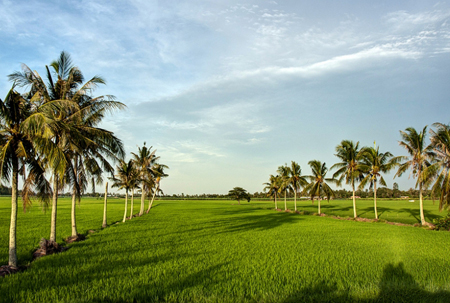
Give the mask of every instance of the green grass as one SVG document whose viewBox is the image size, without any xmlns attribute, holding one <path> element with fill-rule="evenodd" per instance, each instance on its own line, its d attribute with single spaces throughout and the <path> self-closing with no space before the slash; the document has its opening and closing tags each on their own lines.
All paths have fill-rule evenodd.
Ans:
<svg viewBox="0 0 450 303">
<path fill-rule="evenodd" d="M 70 249 L 60 254 L 44 257 L 33 262 L 28 270 L 0 279 L 0 302 L 300 302 L 346 302 L 350 301 L 369 302 L 450 302 L 450 273 L 448 249 L 450 242 L 450 233 L 429 231 L 419 228 L 339 220 L 326 217 L 307 216 L 273 211 L 271 202 L 260 202 L 231 205 L 232 201 L 159 201 L 150 214 L 101 230 L 102 212 L 102 200 L 83 200 L 78 210 L 80 231 L 98 230 L 85 241 L 69 245 Z M 19 257 L 23 265 L 29 261 L 32 249 L 36 247 L 41 237 L 48 237 L 49 231 L 50 213 L 44 214 L 36 207 L 29 213 L 19 215 L 18 237 Z M 0 202 L 0 263 L 6 264 L 9 217 L 9 200 L 2 198 Z M 58 238 L 70 235 L 69 199 L 60 201 Z M 110 200 L 109 223 L 119 221 L 123 215 L 122 200 Z M 323 209 L 326 214 L 330 211 L 341 212 L 351 215 L 344 205 L 332 200 L 333 208 Z M 402 220 L 415 220 L 408 213 L 400 211 Z M 389 213 L 401 210 L 405 206 L 391 205 Z M 305 209 L 312 202 L 304 201 L 299 208 Z M 350 205 L 352 201 L 340 201 Z"/>
</svg>

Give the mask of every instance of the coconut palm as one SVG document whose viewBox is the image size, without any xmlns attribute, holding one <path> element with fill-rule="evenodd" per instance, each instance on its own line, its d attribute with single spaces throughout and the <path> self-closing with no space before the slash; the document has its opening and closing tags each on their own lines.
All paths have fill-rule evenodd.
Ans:
<svg viewBox="0 0 450 303">
<path fill-rule="evenodd" d="M 151 202 L 147 211 L 147 213 L 149 212 L 151 208 L 155 198 L 157 192 L 160 191 L 160 183 L 161 179 L 166 177 L 169 175 L 164 172 L 164 169 L 170 168 L 166 165 L 157 163 L 156 165 L 155 163 L 151 169 L 151 174 L 155 181 L 156 186 L 152 196 Z"/>
<path fill-rule="evenodd" d="M 117 168 L 117 172 L 113 178 L 109 178 L 113 181 L 112 187 L 116 187 L 120 190 L 121 189 L 125 189 L 125 209 L 123 219 L 124 223 L 127 217 L 128 201 L 128 192 L 134 185 L 138 176 L 139 172 L 135 168 L 131 159 L 127 162 L 121 160 Z"/>
<path fill-rule="evenodd" d="M 137 173 L 132 175 L 134 176 L 133 177 L 130 183 L 131 197 L 131 208 L 130 215 L 129 219 L 131 220 L 133 216 L 134 206 L 134 192 L 136 189 L 140 189 L 139 184 L 139 174 Z M 134 163 L 133 164 L 134 166 Z M 135 169 L 136 171 L 136 168 Z"/>
<path fill-rule="evenodd" d="M 359 189 L 363 189 L 369 182 L 370 189 L 374 189 L 374 205 L 375 219 L 378 219 L 376 194 L 377 190 L 377 182 L 386 187 L 386 183 L 381 173 L 387 173 L 398 166 L 403 157 L 394 157 L 390 152 L 380 153 L 379 151 L 379 147 L 366 147 L 360 150 L 359 156 L 357 157 L 361 159 L 360 168 L 366 175 L 362 181 L 360 182 Z"/>
<path fill-rule="evenodd" d="M 418 133 L 414 128 L 410 127 L 405 130 L 400 132 L 402 139 L 398 144 L 406 149 L 411 158 L 407 162 L 401 163 L 395 176 L 401 176 L 406 170 L 410 169 L 413 178 L 417 178 L 415 187 L 419 186 L 419 196 L 420 214 L 421 224 L 426 225 L 423 209 L 423 189 L 428 188 L 429 181 L 425 173 L 426 169 L 430 164 L 429 160 L 432 155 L 431 151 L 432 149 L 431 145 L 427 145 L 425 144 L 427 126 L 425 126 L 422 131 Z M 404 157 L 405 161 L 408 157 Z"/>
<path fill-rule="evenodd" d="M 336 148 L 336 156 L 342 161 L 335 164 L 330 168 L 338 170 L 333 174 L 333 178 L 338 178 L 337 182 L 339 186 L 345 179 L 345 183 L 351 185 L 353 194 L 353 204 L 354 218 L 358 217 L 357 216 L 356 206 L 355 187 L 355 183 L 362 180 L 364 176 L 359 164 L 358 156 L 359 150 L 359 142 L 355 143 L 349 140 L 343 140 Z"/>
<path fill-rule="evenodd" d="M 280 191 L 283 192 L 284 192 L 284 200 L 285 212 L 287 209 L 287 192 L 288 192 L 290 188 L 289 172 L 289 168 L 286 163 L 284 166 L 279 166 L 277 170 L 278 174 L 279 172 L 280 182 Z"/>
<path fill-rule="evenodd" d="M 84 78 L 80 70 L 73 65 L 69 54 L 62 52 L 59 58 L 50 64 L 50 68 L 46 66 L 48 84 L 47 86 L 38 74 L 24 64 L 22 72 L 12 73 L 8 78 L 22 85 L 32 86 L 30 91 L 42 104 L 51 104 L 56 101 L 65 105 L 64 110 L 54 111 L 52 118 L 55 122 L 51 130 L 52 140 L 64 154 L 67 165 L 66 177 L 62 178 L 53 170 L 53 192 L 50 241 L 56 241 L 56 221 L 58 193 L 68 181 L 73 188 L 72 219 L 72 231 L 76 233 L 75 212 L 75 197 L 79 196 L 86 183 L 84 179 L 91 175 L 96 175 L 100 183 L 102 171 L 101 167 L 106 171 L 112 172 L 113 168 L 104 157 L 115 159 L 117 155 L 122 158 L 124 153 L 122 143 L 110 132 L 97 127 L 105 115 L 112 110 L 125 108 L 123 104 L 114 100 L 114 97 L 109 95 L 96 97 L 91 96 L 94 89 L 105 82 L 101 77 L 96 76 L 83 84 Z M 96 160 L 101 164 L 95 164 Z"/>
<path fill-rule="evenodd" d="M 444 209 L 450 210 L 450 125 L 446 125 L 441 123 L 434 123 L 433 125 L 436 129 L 436 131 L 430 129 L 431 139 L 431 143 L 434 163 L 429 166 L 425 171 L 425 176 L 433 177 L 434 184 L 432 188 L 432 193 L 433 199 L 437 196 L 439 196 L 439 208 L 441 211 Z"/>
<path fill-rule="evenodd" d="M 289 177 L 288 181 L 290 185 L 294 192 L 294 199 L 295 211 L 297 211 L 297 195 L 300 190 L 301 186 L 306 186 L 308 183 L 306 179 L 301 173 L 301 168 L 299 164 L 293 161 L 291 161 L 291 167 L 289 167 L 288 173 Z"/>
<path fill-rule="evenodd" d="M 152 166 L 156 163 L 159 158 L 154 155 L 157 150 L 151 151 L 152 147 L 148 148 L 147 149 L 146 144 L 144 141 L 144 145 L 142 148 L 138 147 L 138 153 L 132 153 L 133 157 L 133 161 L 136 168 L 139 172 L 139 177 L 141 184 L 141 205 L 139 215 L 140 217 L 144 212 L 146 193 L 153 187 L 154 183 L 152 176 L 151 170 Z"/>
<path fill-rule="evenodd" d="M 274 198 L 275 208 L 276 209 L 278 209 L 277 204 L 277 194 L 280 193 L 281 183 L 281 177 L 279 176 L 270 175 L 269 180 L 270 181 L 263 184 L 264 185 L 265 185 L 264 191 L 267 191 L 268 196 Z"/>
<path fill-rule="evenodd" d="M 11 213 L 9 247 L 9 266 L 17 268 L 16 237 L 18 198 L 18 178 L 21 173 L 25 180 L 22 192 L 22 199 L 25 207 L 30 204 L 29 192 L 35 187 L 41 201 L 47 202 L 51 189 L 44 175 L 45 171 L 41 161 L 44 156 L 53 161 L 48 161 L 55 171 L 62 173 L 65 167 L 64 158 L 48 136 L 48 118 L 46 123 L 38 117 L 48 117 L 49 111 L 56 109 L 51 106 L 44 106 L 29 98 L 25 98 L 14 90 L 14 84 L 3 102 L 0 98 L 0 176 L 3 180 L 11 181 L 12 194 L 11 199 Z"/>
<path fill-rule="evenodd" d="M 330 197 L 334 197 L 334 193 L 328 183 L 332 183 L 336 184 L 336 180 L 333 178 L 326 178 L 326 176 L 328 169 L 325 162 L 323 163 L 317 160 L 313 160 L 308 162 L 312 170 L 312 175 L 306 177 L 310 179 L 310 183 L 304 189 L 308 194 L 313 201 L 316 196 L 318 197 L 318 214 L 321 215 L 321 195 L 326 196 L 328 201 L 330 200 Z"/>
</svg>

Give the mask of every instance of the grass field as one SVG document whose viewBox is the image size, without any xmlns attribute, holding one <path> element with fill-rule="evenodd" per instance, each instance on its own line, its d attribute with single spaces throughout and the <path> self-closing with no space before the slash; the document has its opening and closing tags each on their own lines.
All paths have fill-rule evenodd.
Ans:
<svg viewBox="0 0 450 303">
<path fill-rule="evenodd" d="M 102 200 L 83 199 L 78 211 L 79 231 L 84 232 L 90 229 L 97 230 L 85 241 L 71 244 L 68 251 L 33 261 L 26 271 L 0 279 L 0 302 L 300 302 L 349 302 L 450 302 L 450 273 L 448 249 L 450 242 L 450 233 L 425 230 L 421 228 L 339 220 L 326 217 L 308 216 L 273 211 L 271 202 L 256 202 L 234 205 L 229 201 L 160 201 L 148 215 L 118 224 L 123 214 L 123 200 L 110 199 L 108 228 L 101 230 L 102 212 Z M 41 237 L 48 237 L 50 230 L 50 213 L 43 214 L 37 206 L 28 213 L 19 215 L 18 228 L 18 253 L 21 264 L 27 264 Z M 410 205 L 418 208 L 417 203 L 386 201 L 379 201 L 381 217 L 393 221 L 390 217 L 397 217 L 399 222 L 415 223 L 417 215 Z M 6 198 L 0 198 L 0 264 L 6 264 L 10 201 Z M 68 199 L 61 199 L 58 215 L 58 239 L 70 236 L 70 208 Z M 351 215 L 351 200 L 341 200 L 323 204 L 323 212 L 342 216 Z M 373 216 L 371 201 L 358 201 L 360 215 Z M 442 215 L 431 202 L 426 202 L 427 219 Z M 308 201 L 302 201 L 298 207 L 312 212 L 317 208 Z M 278 207 L 285 207 L 282 200 Z M 288 207 L 293 209 L 292 201 Z"/>
</svg>

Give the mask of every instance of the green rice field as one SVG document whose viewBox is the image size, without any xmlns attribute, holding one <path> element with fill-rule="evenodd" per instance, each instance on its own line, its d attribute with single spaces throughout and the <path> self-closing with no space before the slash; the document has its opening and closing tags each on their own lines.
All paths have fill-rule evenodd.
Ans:
<svg viewBox="0 0 450 303">
<path fill-rule="evenodd" d="M 84 198 L 77 210 L 79 231 L 88 235 L 88 230 L 96 231 L 84 241 L 68 245 L 69 249 L 63 253 L 43 257 L 31 263 L 31 255 L 42 237 L 48 238 L 50 231 L 50 212 L 43 213 L 37 204 L 26 213 L 18 213 L 18 255 L 21 266 L 30 265 L 28 269 L 20 273 L 0 278 L 0 302 L 450 302 L 450 233 L 433 231 L 417 227 L 339 220 L 331 218 L 273 211 L 273 202 L 242 202 L 242 206 L 232 201 L 158 201 L 149 214 L 116 224 L 123 217 L 123 199 L 109 199 L 109 228 L 101 229 L 103 205 L 102 200 Z M 380 200 L 378 209 L 381 219 L 411 224 L 418 222 L 418 202 Z M 0 201 L 0 264 L 7 264 L 10 198 L 2 197 Z M 70 199 L 60 199 L 58 211 L 58 240 L 70 235 Z M 322 204 L 322 212 L 331 215 L 352 216 L 352 200 L 337 200 Z M 363 217 L 373 218 L 373 205 L 371 200 L 359 200 L 357 213 Z M 444 216 L 431 201 L 425 201 L 426 220 Z M 299 210 L 317 212 L 317 202 L 299 201 Z M 288 208 L 293 209 L 293 201 L 288 201 Z M 284 201 L 280 200 L 278 206 L 284 209 Z M 134 213 L 139 212 L 137 202 Z"/>
</svg>

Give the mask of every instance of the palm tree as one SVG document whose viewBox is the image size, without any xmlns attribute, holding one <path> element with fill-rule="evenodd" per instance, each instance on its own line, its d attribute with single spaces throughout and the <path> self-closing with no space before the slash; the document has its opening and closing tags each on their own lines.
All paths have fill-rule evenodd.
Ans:
<svg viewBox="0 0 450 303">
<path fill-rule="evenodd" d="M 313 201 L 316 195 L 318 198 L 318 214 L 321 215 L 321 207 L 320 203 L 322 195 L 326 196 L 328 201 L 330 200 L 330 197 L 334 196 L 334 193 L 330 186 L 326 183 L 336 183 L 336 180 L 333 178 L 325 178 L 328 171 L 325 161 L 324 164 L 317 160 L 313 160 L 308 162 L 312 170 L 312 175 L 306 177 L 310 178 L 310 183 L 305 187 L 305 191 L 308 193 Z"/>
<path fill-rule="evenodd" d="M 265 185 L 264 191 L 266 191 L 268 192 L 268 196 L 273 197 L 274 197 L 275 209 L 278 209 L 277 204 L 277 195 L 280 191 L 281 185 L 281 178 L 278 176 L 270 175 L 269 180 L 270 181 L 263 184 L 264 185 Z"/>
<path fill-rule="evenodd" d="M 386 173 L 398 166 L 403 157 L 394 157 L 390 152 L 380 153 L 379 151 L 379 147 L 376 148 L 372 147 L 366 147 L 360 150 L 359 156 L 357 157 L 361 159 L 360 168 L 363 172 L 363 173 L 367 174 L 361 182 L 358 188 L 363 189 L 369 182 L 370 188 L 374 188 L 374 205 L 375 219 L 378 219 L 376 195 L 377 189 L 377 182 L 379 181 L 381 185 L 386 186 L 386 182 L 381 174 Z"/>
<path fill-rule="evenodd" d="M 12 267 L 17 267 L 18 263 L 16 251 L 16 236 L 17 220 L 18 198 L 18 180 L 19 174 L 22 174 L 25 180 L 22 192 L 22 199 L 24 204 L 24 208 L 31 203 L 28 195 L 34 186 L 38 193 L 39 198 L 46 203 L 51 192 L 51 189 L 44 175 L 45 171 L 41 161 L 43 157 L 50 157 L 53 161 L 49 162 L 55 170 L 61 174 L 64 170 L 64 165 L 63 156 L 54 145 L 48 137 L 48 124 L 43 122 L 39 117 L 47 116 L 49 109 L 54 111 L 54 107 L 45 106 L 33 101 L 32 99 L 25 98 L 14 90 L 15 86 L 14 84 L 3 102 L 0 98 L 0 177 L 4 180 L 11 181 L 12 194 L 11 201 L 11 213 L 9 247 L 9 259 L 8 264 Z M 28 172 L 27 177 L 24 172 Z"/>
<path fill-rule="evenodd" d="M 112 159 L 116 159 L 117 155 L 122 158 L 124 154 L 122 143 L 110 132 L 97 127 L 105 115 L 112 110 L 125 108 L 123 104 L 114 100 L 114 96 L 91 97 L 92 92 L 98 85 L 106 83 L 101 77 L 95 76 L 84 84 L 84 77 L 80 70 L 73 65 L 69 53 L 61 52 L 59 59 L 50 63 L 50 68 L 46 66 L 48 84 L 47 86 L 38 74 L 23 64 L 23 72 L 16 72 L 8 76 L 11 80 L 16 81 L 21 85 L 31 85 L 30 93 L 37 100 L 46 104 L 51 104 L 56 101 L 64 105 L 64 110 L 55 110 L 52 117 L 55 122 L 51 131 L 53 141 L 65 155 L 65 162 L 67 163 L 66 178 L 62 178 L 53 170 L 53 192 L 50 241 L 56 241 L 56 222 L 58 191 L 65 185 L 65 181 L 70 180 L 73 189 L 72 218 L 72 232 L 76 234 L 75 211 L 75 200 L 85 186 L 85 178 L 90 174 L 101 176 L 102 171 L 101 166 L 106 171 L 113 172 L 112 166 L 106 161 L 105 156 Z M 83 162 L 89 162 L 83 171 Z M 99 161 L 101 165 L 93 163 Z M 85 175 L 79 175 L 84 171 Z"/>
<path fill-rule="evenodd" d="M 140 217 L 144 213 L 145 201 L 147 191 L 153 187 L 153 179 L 151 173 L 151 168 L 156 162 L 159 158 L 154 155 L 157 150 L 151 151 L 152 147 L 148 148 L 147 149 L 146 144 L 144 141 L 144 145 L 142 148 L 138 147 L 138 154 L 132 153 L 133 157 L 133 161 L 135 166 L 139 172 L 139 177 L 141 184 L 141 205 L 139 215 Z"/>
<path fill-rule="evenodd" d="M 134 192 L 136 189 L 140 189 L 139 185 L 139 175 L 140 174 L 137 173 L 133 174 L 133 178 L 132 178 L 130 186 L 131 194 L 131 208 L 130 215 L 129 219 L 131 220 L 133 216 L 134 206 Z M 136 170 L 135 166 L 134 169 Z M 134 167 L 134 162 L 133 165 Z"/>
<path fill-rule="evenodd" d="M 300 165 L 293 161 L 291 161 L 291 167 L 289 167 L 288 173 L 289 177 L 288 181 L 290 185 L 294 191 L 294 197 L 295 211 L 297 211 L 297 195 L 299 191 L 301 186 L 306 186 L 308 182 L 307 181 L 305 177 L 301 175 L 301 169 Z"/>
<path fill-rule="evenodd" d="M 422 131 L 418 133 L 414 128 L 410 127 L 403 131 L 399 131 L 403 140 L 399 142 L 399 145 L 404 147 L 412 159 L 401 164 L 400 165 L 395 176 L 401 176 L 406 170 L 411 169 L 413 178 L 417 178 L 415 187 L 419 186 L 419 194 L 420 214 L 421 224 L 426 225 L 423 209 L 423 189 L 427 187 L 429 182 L 426 177 L 426 169 L 430 164 L 429 160 L 432 155 L 431 152 L 431 145 L 426 146 L 425 142 L 427 126 L 425 126 Z"/>
<path fill-rule="evenodd" d="M 434 163 L 429 166 L 425 171 L 425 176 L 433 177 L 434 184 L 432 188 L 432 192 L 433 200 L 438 194 L 439 198 L 439 208 L 442 212 L 443 209 L 450 209 L 450 125 L 446 125 L 441 123 L 434 123 L 433 125 L 436 129 L 436 131 L 430 130 L 431 136 L 431 143 Z"/>
<path fill-rule="evenodd" d="M 152 198 L 151 202 L 147 211 L 147 213 L 149 212 L 152 206 L 155 196 L 158 191 L 160 191 L 160 183 L 161 179 L 168 176 L 169 175 L 164 172 L 164 169 L 168 169 L 169 168 L 167 165 L 161 164 L 158 163 L 158 164 L 153 165 L 152 169 L 151 167 L 151 172 L 152 176 L 155 180 L 156 185 Z"/>
<path fill-rule="evenodd" d="M 354 218 L 357 218 L 356 206 L 355 187 L 355 182 L 360 181 L 364 178 L 364 176 L 361 170 L 358 159 L 359 147 L 359 142 L 355 143 L 349 140 L 343 140 L 336 148 L 336 156 L 342 161 L 335 164 L 330 168 L 332 169 L 337 168 L 337 171 L 333 174 L 333 178 L 338 178 L 337 182 L 339 186 L 345 178 L 345 184 L 350 184 L 352 188 L 353 196 L 353 202 Z"/>
<path fill-rule="evenodd" d="M 284 200 L 285 212 L 287 209 L 287 202 L 286 195 L 287 197 L 287 192 L 290 188 L 289 173 L 289 168 L 286 163 L 286 165 L 282 166 L 279 166 L 277 172 L 279 173 L 280 181 L 280 191 L 283 192 L 284 192 Z"/>
<path fill-rule="evenodd" d="M 139 172 L 135 168 L 131 159 L 127 162 L 121 160 L 117 168 L 117 174 L 113 178 L 109 178 L 113 181 L 112 187 L 118 187 L 120 191 L 120 189 L 125 189 L 125 209 L 123 219 L 124 223 L 127 217 L 128 201 L 128 192 L 134 185 L 137 178 Z"/>
</svg>

